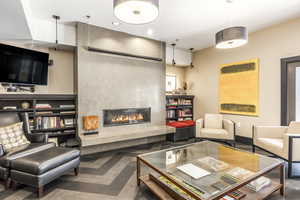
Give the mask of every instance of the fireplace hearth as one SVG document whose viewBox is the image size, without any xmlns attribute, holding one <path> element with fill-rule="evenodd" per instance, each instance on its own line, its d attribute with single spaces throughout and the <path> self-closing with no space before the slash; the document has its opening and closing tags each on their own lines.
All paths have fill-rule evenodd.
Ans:
<svg viewBox="0 0 300 200">
<path fill-rule="evenodd" d="M 151 121 L 151 108 L 128 108 L 126 109 L 119 109 L 103 110 L 103 126 L 105 127 L 116 126 L 129 125 L 146 123 L 150 123 Z"/>
</svg>

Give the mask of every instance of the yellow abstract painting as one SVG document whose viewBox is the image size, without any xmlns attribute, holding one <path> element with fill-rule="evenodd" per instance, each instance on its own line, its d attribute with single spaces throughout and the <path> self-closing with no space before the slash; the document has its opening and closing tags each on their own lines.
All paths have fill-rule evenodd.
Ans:
<svg viewBox="0 0 300 200">
<path fill-rule="evenodd" d="M 221 65 L 220 70 L 219 93 L 219 106 L 220 113 L 254 116 L 259 116 L 259 59 L 252 59 L 244 61 L 230 64 Z"/>
</svg>

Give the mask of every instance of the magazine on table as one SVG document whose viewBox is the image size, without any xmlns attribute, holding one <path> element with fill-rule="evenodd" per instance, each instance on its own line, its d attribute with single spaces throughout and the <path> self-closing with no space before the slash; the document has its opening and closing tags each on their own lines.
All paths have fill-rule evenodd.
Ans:
<svg viewBox="0 0 300 200">
<path fill-rule="evenodd" d="M 229 164 L 225 163 L 226 162 L 221 161 L 209 156 L 199 159 L 198 160 L 200 163 L 216 172 L 225 170 L 226 169 L 229 167 Z"/>
</svg>

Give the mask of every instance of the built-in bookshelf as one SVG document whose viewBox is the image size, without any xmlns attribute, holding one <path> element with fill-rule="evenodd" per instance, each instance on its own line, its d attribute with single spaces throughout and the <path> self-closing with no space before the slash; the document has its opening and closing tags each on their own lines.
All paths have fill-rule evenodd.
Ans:
<svg viewBox="0 0 300 200">
<path fill-rule="evenodd" d="M 192 95 L 167 95 L 166 98 L 166 121 L 168 122 L 177 121 L 194 120 L 194 114 L 193 110 L 194 104 L 194 96 Z"/>
<path fill-rule="evenodd" d="M 79 145 L 79 142 L 73 142 L 77 141 L 77 95 L 34 94 L 0 94 L 0 112 L 9 112 L 28 113 L 29 118 L 29 122 L 30 128 L 32 133 L 40 134 L 47 133 L 49 140 L 55 142 L 59 145 L 64 146 L 73 146 L 68 144 L 70 143 Z"/>
</svg>

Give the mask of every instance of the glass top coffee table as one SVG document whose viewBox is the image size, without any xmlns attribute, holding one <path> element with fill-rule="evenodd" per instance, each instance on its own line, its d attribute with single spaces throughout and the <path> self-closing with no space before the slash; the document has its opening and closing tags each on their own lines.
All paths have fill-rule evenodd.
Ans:
<svg viewBox="0 0 300 200">
<path fill-rule="evenodd" d="M 137 156 L 137 180 L 138 186 L 142 182 L 161 199 L 175 199 L 218 200 L 225 196 L 231 195 L 233 198 L 237 191 L 245 197 L 241 198 L 247 200 L 265 199 L 275 192 L 279 191 L 282 196 L 284 195 L 285 181 L 285 170 L 283 161 L 273 158 L 240 150 L 214 142 L 205 141 L 197 143 L 149 153 Z M 271 179 L 264 176 L 276 169 L 280 170 L 280 175 L 277 180 L 273 178 Z"/>
</svg>

